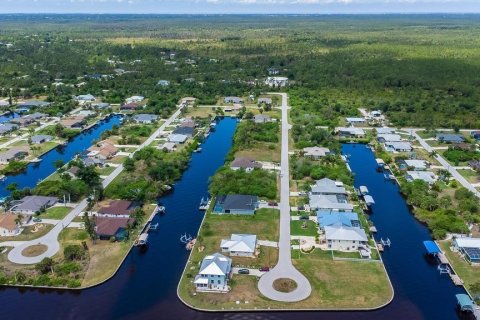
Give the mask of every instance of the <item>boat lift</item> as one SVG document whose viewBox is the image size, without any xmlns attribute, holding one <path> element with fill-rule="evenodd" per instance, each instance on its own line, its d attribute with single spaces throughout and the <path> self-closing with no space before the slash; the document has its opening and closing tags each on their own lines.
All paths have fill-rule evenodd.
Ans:
<svg viewBox="0 0 480 320">
<path fill-rule="evenodd" d="M 158 229 L 159 223 L 155 223 L 157 224 L 151 224 L 148 229 L 150 232 L 150 230 L 155 231 L 159 230 Z"/>
<path fill-rule="evenodd" d="M 391 246 L 391 242 L 389 238 L 384 239 L 382 238 L 381 237 L 380 242 L 384 248 L 385 247 L 387 246 L 389 247 Z"/>
<path fill-rule="evenodd" d="M 193 240 L 193 238 L 189 233 L 188 237 L 186 233 L 182 235 L 181 234 L 180 241 L 180 242 L 184 244 L 188 244 L 189 242 Z"/>
</svg>

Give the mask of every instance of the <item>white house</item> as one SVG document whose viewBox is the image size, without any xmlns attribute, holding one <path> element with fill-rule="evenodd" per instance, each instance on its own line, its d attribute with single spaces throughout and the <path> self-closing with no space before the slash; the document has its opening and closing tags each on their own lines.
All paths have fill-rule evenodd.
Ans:
<svg viewBox="0 0 480 320">
<path fill-rule="evenodd" d="M 168 137 L 168 141 L 177 144 L 183 144 L 188 138 L 188 136 L 187 135 L 179 134 L 170 134 Z"/>
<path fill-rule="evenodd" d="M 322 147 L 318 147 L 314 146 L 316 147 L 307 147 L 303 149 L 304 155 L 305 157 L 309 157 L 315 159 L 320 159 L 320 158 L 330 154 L 330 149 Z"/>
<path fill-rule="evenodd" d="M 231 170 L 238 170 L 243 169 L 247 172 L 251 172 L 252 171 L 256 168 L 262 168 L 262 165 L 254 160 L 246 157 L 238 157 L 234 159 L 230 165 Z"/>
<path fill-rule="evenodd" d="M 400 135 L 396 134 L 378 134 L 377 136 L 377 140 L 380 142 L 384 143 L 385 142 L 398 142 L 402 141 L 402 139 Z"/>
<path fill-rule="evenodd" d="M 82 104 L 84 103 L 91 102 L 95 101 L 96 98 L 92 95 L 90 94 L 86 94 L 84 95 L 80 95 L 75 97 L 75 100 Z"/>
<path fill-rule="evenodd" d="M 341 128 L 337 128 L 337 131 L 340 136 L 347 137 L 352 137 L 361 138 L 365 136 L 365 132 L 364 130 L 360 128 L 350 127 L 339 127 Z"/>
<path fill-rule="evenodd" d="M 408 142 L 385 142 L 384 144 L 387 151 L 392 152 L 409 152 L 413 149 L 410 143 Z"/>
<path fill-rule="evenodd" d="M 135 103 L 142 102 L 145 98 L 142 96 L 133 96 L 131 97 L 130 97 L 125 100 L 127 104 L 131 103 Z"/>
<path fill-rule="evenodd" d="M 387 127 L 378 127 L 380 128 L 375 128 L 376 131 L 378 135 L 382 134 L 393 134 L 395 133 L 395 129 Z"/>
<path fill-rule="evenodd" d="M 266 81 L 265 79 L 265 84 L 271 87 L 283 87 L 287 86 L 289 81 L 287 77 L 267 77 Z"/>
<path fill-rule="evenodd" d="M 231 256 L 253 257 L 255 254 L 257 239 L 256 235 L 246 234 L 232 234 L 230 239 L 225 239 L 221 241 L 221 249 L 223 253 L 227 253 Z"/>
<path fill-rule="evenodd" d="M 202 261 L 199 272 L 195 278 L 194 282 L 197 291 L 218 292 L 229 292 L 228 282 L 230 278 L 232 270 L 232 260 L 219 253 L 215 253 L 207 256 Z"/>
<path fill-rule="evenodd" d="M 425 171 L 428 167 L 429 166 L 428 162 L 424 160 L 413 159 L 411 160 L 404 160 L 404 161 L 407 166 L 407 167 L 415 169 L 413 170 L 415 171 Z"/>
<path fill-rule="evenodd" d="M 367 236 L 365 232 L 362 228 L 355 227 L 335 226 L 324 226 L 325 234 L 325 238 L 327 243 L 327 247 L 332 250 L 349 251 L 357 251 L 367 245 L 368 241 Z"/>
<path fill-rule="evenodd" d="M 0 237 L 6 237 L 15 236 L 19 235 L 22 231 L 21 227 L 20 229 L 20 224 L 17 224 L 17 215 L 6 213 L 8 214 L 1 214 L 0 217 Z"/>
<path fill-rule="evenodd" d="M 407 171 L 406 174 L 406 179 L 409 183 L 415 180 L 422 180 L 428 183 L 428 184 L 432 184 L 436 181 L 436 177 L 434 173 L 429 171 Z"/>
<path fill-rule="evenodd" d="M 366 119 L 362 117 L 347 117 L 346 120 L 349 124 L 353 125 L 354 124 L 364 124 L 366 121 Z"/>
</svg>

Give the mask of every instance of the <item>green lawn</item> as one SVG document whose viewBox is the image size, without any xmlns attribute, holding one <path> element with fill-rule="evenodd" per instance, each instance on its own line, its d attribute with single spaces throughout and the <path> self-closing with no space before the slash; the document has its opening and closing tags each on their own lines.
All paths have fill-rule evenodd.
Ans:
<svg viewBox="0 0 480 320">
<path fill-rule="evenodd" d="M 450 250 L 451 241 L 438 241 L 439 245 L 448 258 L 455 271 L 464 282 L 466 287 L 468 288 L 474 283 L 480 281 L 480 267 L 473 266 L 466 262 L 459 254 L 454 252 Z"/>
<path fill-rule="evenodd" d="M 466 169 L 460 169 L 458 170 L 457 170 L 465 179 L 471 183 L 479 183 L 480 181 L 480 174 L 472 170 Z"/>
<path fill-rule="evenodd" d="M 55 219 L 60 220 L 64 218 L 72 209 L 73 208 L 67 207 L 54 207 L 47 209 L 46 212 L 41 214 L 40 217 L 46 219 Z"/>
<path fill-rule="evenodd" d="M 308 220 L 298 220 L 294 221 L 291 221 L 291 235 L 296 236 L 317 236 L 318 234 L 318 228 L 316 224 L 312 221 Z M 306 225 L 306 228 L 304 228 L 304 225 Z"/>
<path fill-rule="evenodd" d="M 112 173 L 116 168 L 116 167 L 111 166 L 107 166 L 103 168 L 98 168 L 96 169 L 99 174 L 105 176 L 106 176 Z"/>
</svg>

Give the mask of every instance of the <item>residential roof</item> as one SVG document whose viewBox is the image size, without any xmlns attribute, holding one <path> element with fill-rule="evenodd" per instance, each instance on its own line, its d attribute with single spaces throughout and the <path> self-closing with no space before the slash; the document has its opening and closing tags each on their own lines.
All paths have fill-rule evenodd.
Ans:
<svg viewBox="0 0 480 320">
<path fill-rule="evenodd" d="M 53 139 L 53 137 L 49 135 L 36 135 L 31 137 L 31 141 L 34 143 L 40 143 L 44 141 L 49 141 Z"/>
<path fill-rule="evenodd" d="M 48 116 L 48 115 L 43 113 L 35 112 L 36 113 L 29 114 L 24 116 L 23 118 L 27 119 L 31 119 L 35 120 L 43 118 Z"/>
<path fill-rule="evenodd" d="M 191 119 L 185 119 L 184 122 L 183 120 L 179 126 L 180 127 L 187 127 L 194 128 L 195 126 L 195 122 Z"/>
<path fill-rule="evenodd" d="M 317 218 L 319 225 L 323 228 L 327 226 L 336 226 L 355 227 L 359 227 L 360 225 L 359 219 L 357 213 L 353 212 L 336 212 L 321 210 L 317 210 Z"/>
<path fill-rule="evenodd" d="M 446 142 L 462 142 L 465 140 L 463 136 L 459 134 L 441 133 L 437 133 L 436 136 L 437 139 Z"/>
<path fill-rule="evenodd" d="M 14 205 L 11 209 L 12 212 L 23 211 L 28 211 L 37 212 L 46 207 L 51 206 L 59 201 L 57 197 L 42 196 L 34 195 L 30 195 L 32 196 L 27 196 L 19 200 L 19 204 Z"/>
<path fill-rule="evenodd" d="M 257 196 L 247 195 L 242 195 L 232 194 L 230 195 L 218 196 L 216 203 L 223 205 L 223 210 L 255 210 L 257 205 L 258 200 Z"/>
<path fill-rule="evenodd" d="M 402 141 L 402 139 L 400 135 L 396 134 L 378 134 L 377 137 L 377 139 L 383 139 L 384 141 L 393 142 L 398 142 Z"/>
<path fill-rule="evenodd" d="M 92 95 L 90 94 L 87 94 L 83 95 L 79 95 L 74 98 L 78 101 L 94 101 L 95 99 L 96 98 Z"/>
<path fill-rule="evenodd" d="M 262 123 L 271 121 L 271 117 L 267 115 L 262 114 L 258 114 L 254 116 L 254 122 L 258 123 Z"/>
<path fill-rule="evenodd" d="M 412 150 L 412 147 L 410 143 L 408 142 L 388 142 L 388 141 L 384 143 L 386 146 L 394 149 L 395 150 Z"/>
<path fill-rule="evenodd" d="M 364 230 L 360 228 L 349 227 L 337 226 L 327 226 L 323 229 L 325 230 L 325 236 L 327 240 L 334 240 L 355 241 L 369 241 Z"/>
<path fill-rule="evenodd" d="M 133 211 L 133 205 L 134 205 L 132 201 L 124 200 L 111 200 L 108 206 L 101 207 L 98 211 L 98 213 L 102 214 L 119 215 L 130 215 Z"/>
<path fill-rule="evenodd" d="M 427 171 L 407 171 L 407 177 L 408 177 L 412 180 L 422 180 L 430 184 L 434 182 L 435 182 L 435 175 L 433 172 Z"/>
<path fill-rule="evenodd" d="M 480 248 L 480 238 L 462 237 L 457 237 L 459 238 L 455 238 L 454 241 L 458 247 L 465 248 Z"/>
<path fill-rule="evenodd" d="M 116 218 L 108 217 L 101 217 L 97 216 L 95 219 L 96 233 L 100 235 L 109 236 L 115 236 L 120 228 L 125 229 L 128 224 L 133 224 L 135 220 L 132 218 L 122 218 L 114 217 Z"/>
<path fill-rule="evenodd" d="M 11 214 L 7 214 L 0 214 L 0 228 L 6 229 L 7 230 L 12 231 L 16 230 L 18 226 L 17 225 L 16 220 L 18 216 L 19 215 Z"/>
<path fill-rule="evenodd" d="M 150 122 L 155 121 L 159 118 L 158 117 L 157 115 L 149 114 L 138 114 L 133 117 L 137 122 Z"/>
<path fill-rule="evenodd" d="M 18 106 L 23 107 L 41 107 L 50 105 L 50 103 L 48 102 L 40 101 L 36 100 L 32 100 L 30 101 L 25 101 L 18 104 Z"/>
<path fill-rule="evenodd" d="M 221 241 L 221 248 L 224 248 L 230 251 L 237 252 L 255 253 L 256 246 L 257 236 L 249 234 L 232 234 L 230 239 L 224 240 Z"/>
<path fill-rule="evenodd" d="M 272 103 L 272 99 L 270 98 L 258 98 L 258 103 L 272 104 L 270 103 Z"/>
<path fill-rule="evenodd" d="M 189 137 L 183 134 L 170 134 L 168 138 L 169 141 L 172 142 L 177 143 L 181 143 L 185 142 L 188 138 Z"/>
<path fill-rule="evenodd" d="M 199 274 L 206 275 L 216 275 L 225 276 L 229 274 L 231 270 L 231 266 L 232 260 L 219 253 L 214 253 L 214 254 L 206 256 L 203 260 L 201 265 Z"/>
<path fill-rule="evenodd" d="M 325 156 L 330 153 L 330 149 L 327 148 L 314 146 L 315 147 L 307 147 L 302 150 L 305 152 L 305 156 L 310 156 L 321 157 Z"/>
<path fill-rule="evenodd" d="M 341 195 L 331 194 L 321 194 L 317 195 L 310 195 L 309 200 L 309 204 L 311 208 L 318 209 L 346 210 L 350 211 L 353 210 L 353 205 L 347 202 L 342 199 Z"/>
<path fill-rule="evenodd" d="M 124 109 L 131 110 L 135 110 L 140 108 L 144 106 L 136 102 L 131 102 L 129 103 L 124 104 L 119 108 Z"/>
<path fill-rule="evenodd" d="M 365 131 L 364 130 L 360 128 L 350 127 L 339 127 L 341 128 L 337 128 L 338 133 L 339 132 L 348 133 L 352 135 L 365 135 Z"/>
<path fill-rule="evenodd" d="M 246 169 L 253 168 L 261 168 L 262 166 L 254 160 L 246 157 L 237 157 L 230 165 L 231 168 L 242 168 Z"/>
<path fill-rule="evenodd" d="M 239 97 L 233 96 L 228 96 L 224 98 L 224 102 L 229 103 L 239 103 L 243 102 L 243 99 Z"/>
<path fill-rule="evenodd" d="M 346 194 L 346 191 L 341 182 L 339 180 L 338 182 L 328 178 L 322 178 L 324 179 L 317 180 L 315 184 L 311 186 L 311 192 L 317 194 Z"/>
<path fill-rule="evenodd" d="M 413 168 L 424 170 L 426 169 L 428 165 L 426 161 L 424 160 L 420 160 L 415 159 L 411 160 L 404 160 L 405 164 L 410 167 L 415 167 Z"/>
<path fill-rule="evenodd" d="M 350 123 L 361 122 L 365 122 L 365 118 L 361 117 L 348 117 L 347 116 L 346 121 Z"/>
<path fill-rule="evenodd" d="M 19 127 L 17 125 L 10 123 L 2 123 L 4 124 L 0 124 L 0 134 L 8 133 L 9 132 Z"/>
<path fill-rule="evenodd" d="M 0 154 L 0 159 L 4 161 L 8 161 L 17 157 L 22 154 L 29 154 L 25 150 L 16 148 L 13 148 L 1 153 Z"/>
<path fill-rule="evenodd" d="M 189 127 L 179 126 L 173 132 L 173 134 L 191 135 L 193 135 L 194 131 L 194 128 Z"/>
<path fill-rule="evenodd" d="M 395 129 L 387 127 L 381 127 L 379 128 L 375 128 L 375 129 L 378 135 L 379 134 L 391 134 L 395 133 Z"/>
</svg>

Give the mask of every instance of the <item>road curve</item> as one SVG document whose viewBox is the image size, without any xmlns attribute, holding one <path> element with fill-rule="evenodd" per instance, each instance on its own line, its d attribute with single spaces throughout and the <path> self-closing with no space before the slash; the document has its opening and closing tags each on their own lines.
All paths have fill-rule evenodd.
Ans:
<svg viewBox="0 0 480 320">
<path fill-rule="evenodd" d="M 290 178 L 289 173 L 289 132 L 290 126 L 288 122 L 288 98 L 286 93 L 279 93 L 282 97 L 282 116 L 281 125 L 282 137 L 281 160 L 281 171 L 280 202 L 279 206 L 280 210 L 280 227 L 279 250 L 279 259 L 277 265 L 271 270 L 263 275 L 260 279 L 258 284 L 258 288 L 261 293 L 268 298 L 276 301 L 287 302 L 295 302 L 303 300 L 309 297 L 311 293 L 311 286 L 307 278 L 294 267 L 291 261 L 290 221 L 290 209 L 289 196 L 290 192 L 289 181 Z M 273 284 L 275 279 L 286 278 L 294 280 L 297 284 L 297 288 L 293 291 L 288 293 L 280 292 L 274 289 Z"/>
</svg>

